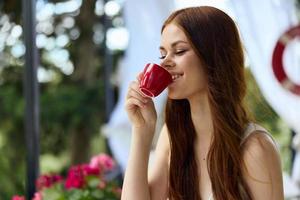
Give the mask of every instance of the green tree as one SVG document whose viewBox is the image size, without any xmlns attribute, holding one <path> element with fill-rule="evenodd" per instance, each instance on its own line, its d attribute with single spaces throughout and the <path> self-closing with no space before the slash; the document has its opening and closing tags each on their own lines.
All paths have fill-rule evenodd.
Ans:
<svg viewBox="0 0 300 200">
<path fill-rule="evenodd" d="M 46 18 L 37 21 L 37 37 L 44 38 L 45 44 L 38 44 L 41 65 L 38 71 L 45 74 L 46 79 L 40 81 L 40 98 L 41 118 L 40 125 L 41 133 L 40 138 L 41 154 L 54 154 L 57 158 L 66 153 L 72 164 L 88 161 L 91 149 L 91 140 L 99 134 L 99 129 L 104 120 L 104 82 L 103 78 L 105 41 L 99 37 L 96 44 L 94 35 L 96 31 L 104 33 L 103 24 L 104 16 L 100 14 L 96 15 L 95 11 L 96 0 L 83 1 L 78 9 L 71 11 L 59 13 L 54 12 Z M 0 136 L 0 182 L 4 184 L 0 188 L 1 199 L 9 199 L 15 193 L 24 193 L 25 175 L 25 157 L 24 152 L 26 152 L 24 130 L 24 108 L 23 85 L 24 57 L 18 53 L 18 49 L 22 48 L 22 35 L 15 38 L 9 44 L 10 35 L 22 24 L 21 1 L 15 0 L 5 0 L 0 2 L 0 27 L 6 27 L 1 29 L 0 36 L 6 40 L 0 40 Z M 60 3 L 68 3 L 64 0 L 54 0 L 44 1 L 40 0 L 38 4 L 47 4 L 51 7 Z M 116 52 L 113 57 L 117 60 L 122 53 Z"/>
</svg>

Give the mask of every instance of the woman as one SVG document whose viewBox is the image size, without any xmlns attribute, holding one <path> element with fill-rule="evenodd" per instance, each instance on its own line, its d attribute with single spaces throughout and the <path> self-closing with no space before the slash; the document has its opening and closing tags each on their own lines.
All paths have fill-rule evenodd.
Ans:
<svg viewBox="0 0 300 200">
<path fill-rule="evenodd" d="M 276 146 L 268 133 L 262 128 L 250 122 L 243 104 L 246 89 L 244 71 L 244 59 L 242 47 L 237 29 L 232 19 L 222 11 L 212 7 L 194 7 L 179 10 L 170 15 L 162 27 L 160 52 L 162 61 L 161 65 L 172 74 L 173 82 L 168 87 L 168 99 L 166 107 L 166 113 L 165 124 L 161 132 L 156 149 L 156 160 L 148 175 L 148 163 L 150 148 L 157 119 L 153 101 L 142 94 L 139 90 L 139 80 L 132 82 L 129 88 L 126 101 L 126 110 L 133 126 L 131 149 L 123 186 L 122 199 L 127 200 L 166 199 L 183 200 L 251 200 L 283 200 L 283 191 L 280 159 Z"/>
</svg>

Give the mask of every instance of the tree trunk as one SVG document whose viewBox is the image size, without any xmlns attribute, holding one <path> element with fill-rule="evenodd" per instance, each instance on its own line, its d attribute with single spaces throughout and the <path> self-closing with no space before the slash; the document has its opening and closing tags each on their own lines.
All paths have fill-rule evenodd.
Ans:
<svg viewBox="0 0 300 200">
<path fill-rule="evenodd" d="M 86 163 L 89 159 L 88 160 L 90 149 L 90 136 L 91 134 L 88 128 L 84 127 L 82 127 L 73 132 L 73 133 L 71 137 L 71 153 L 72 151 L 71 158 L 71 163 L 74 164 Z"/>
<path fill-rule="evenodd" d="M 93 27 L 97 19 L 97 18 L 94 12 L 95 4 L 96 0 L 86 0 L 82 1 L 82 5 L 80 11 L 80 13 L 76 19 L 76 24 L 79 28 L 80 32 L 80 37 L 75 41 L 74 46 L 77 49 L 73 49 L 74 53 L 74 58 L 72 59 L 74 63 L 75 70 L 71 77 L 73 81 L 79 85 L 88 87 L 89 85 L 93 85 L 98 78 L 96 72 L 99 65 L 97 57 L 97 48 L 93 41 Z M 82 121 L 80 125 L 78 125 L 82 128 L 77 129 L 72 133 L 71 140 L 71 160 L 73 164 L 78 163 L 86 162 L 88 160 L 90 148 L 90 142 L 91 134 L 90 130 L 92 130 L 85 121 Z"/>
<path fill-rule="evenodd" d="M 86 85 L 92 84 L 94 82 L 98 79 L 96 71 L 99 66 L 97 56 L 101 57 L 97 53 L 97 48 L 93 41 L 93 27 L 96 23 L 97 18 L 94 13 L 95 0 L 90 0 L 86 1 L 82 1 L 82 5 L 79 16 L 76 19 L 77 25 L 81 31 L 80 36 L 75 42 L 75 45 L 77 48 L 74 53 L 75 57 L 73 58 L 75 67 L 74 75 L 73 73 L 72 78 L 75 81 L 80 81 L 78 82 L 83 83 Z"/>
</svg>

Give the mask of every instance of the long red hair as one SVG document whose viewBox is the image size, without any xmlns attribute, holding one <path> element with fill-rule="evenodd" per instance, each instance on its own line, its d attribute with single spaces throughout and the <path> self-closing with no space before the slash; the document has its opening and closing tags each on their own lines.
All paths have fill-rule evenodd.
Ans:
<svg viewBox="0 0 300 200">
<path fill-rule="evenodd" d="M 219 9 L 206 6 L 201 7 L 194 7 L 178 10 L 171 14 L 162 27 L 162 32 L 168 24 L 174 23 L 180 27 L 185 33 L 195 51 L 204 64 L 204 71 L 206 74 L 208 82 L 208 93 L 210 109 L 212 113 L 213 127 L 213 136 L 211 145 L 208 154 L 207 165 L 212 187 L 213 195 L 215 200 L 252 200 L 251 193 L 242 175 L 243 164 L 241 143 L 249 120 L 243 104 L 243 100 L 246 92 L 246 87 L 244 71 L 244 58 L 243 51 L 238 31 L 234 22 L 229 16 Z M 179 100 L 168 99 L 166 107 L 166 122 L 169 132 L 171 154 L 170 155 L 169 186 L 169 198 L 177 200 L 196 200 L 200 199 L 198 166 L 197 165 L 195 149 L 196 132 L 192 121 L 189 102 L 185 99 Z"/>
</svg>

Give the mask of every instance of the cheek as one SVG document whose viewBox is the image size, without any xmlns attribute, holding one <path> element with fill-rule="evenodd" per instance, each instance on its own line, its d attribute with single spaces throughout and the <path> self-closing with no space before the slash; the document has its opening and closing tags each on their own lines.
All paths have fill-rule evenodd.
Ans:
<svg viewBox="0 0 300 200">
<path fill-rule="evenodd" d="M 206 77 L 203 72 L 203 71 L 198 68 L 199 69 L 189 71 L 189 72 L 186 77 L 186 83 L 190 86 L 188 87 L 194 91 L 197 90 L 197 91 L 202 90 L 206 88 L 207 88 L 207 82 Z"/>
<path fill-rule="evenodd" d="M 200 64 L 196 64 L 192 65 L 192 64 L 186 66 L 190 66 L 185 69 L 187 77 L 186 75 L 187 80 L 188 79 L 190 79 L 194 82 L 198 82 L 198 84 L 204 84 L 202 83 L 206 82 L 206 75 L 205 75 L 201 65 Z"/>
<path fill-rule="evenodd" d="M 201 85 L 205 86 L 206 84 L 207 86 L 207 81 L 203 73 L 201 72 L 199 72 L 197 80 L 198 80 L 198 84 Z"/>
</svg>

